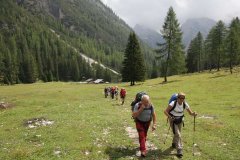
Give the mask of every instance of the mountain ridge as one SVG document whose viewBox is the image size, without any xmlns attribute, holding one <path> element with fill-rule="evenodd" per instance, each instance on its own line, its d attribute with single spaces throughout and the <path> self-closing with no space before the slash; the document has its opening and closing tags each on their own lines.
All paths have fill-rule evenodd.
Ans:
<svg viewBox="0 0 240 160">
<path fill-rule="evenodd" d="M 191 40 L 196 36 L 199 31 L 203 36 L 203 38 L 205 38 L 209 32 L 212 27 L 216 24 L 216 21 L 213 20 L 209 18 L 203 17 L 201 18 L 192 18 L 185 21 L 181 26 L 181 27 L 183 34 L 183 42 L 186 48 L 187 48 Z"/>
<path fill-rule="evenodd" d="M 204 38 L 205 38 L 210 30 L 216 23 L 215 21 L 209 18 L 203 18 L 192 18 L 187 20 L 181 25 L 181 29 L 183 33 L 182 37 L 182 41 L 185 47 L 186 50 L 191 40 L 196 36 L 198 32 L 201 32 Z M 136 33 L 142 40 L 143 41 L 150 46 L 150 47 L 155 48 L 157 47 L 156 43 L 163 43 L 164 41 L 160 33 L 143 25 L 137 24 L 134 28 L 134 30 Z"/>
</svg>

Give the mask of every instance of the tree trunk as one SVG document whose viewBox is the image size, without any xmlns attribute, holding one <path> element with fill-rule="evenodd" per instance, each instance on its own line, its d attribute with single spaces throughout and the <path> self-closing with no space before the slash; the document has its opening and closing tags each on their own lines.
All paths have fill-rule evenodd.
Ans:
<svg viewBox="0 0 240 160">
<path fill-rule="evenodd" d="M 230 55 L 230 60 L 229 64 L 230 68 L 230 72 L 232 75 L 232 68 L 233 70 L 232 63 L 232 52 Z"/>
<path fill-rule="evenodd" d="M 167 77 L 168 65 L 170 57 L 170 53 L 171 45 L 170 47 L 171 42 L 171 38 L 169 41 L 168 51 L 168 55 L 167 58 L 165 71 L 164 82 L 167 82 Z"/>
<path fill-rule="evenodd" d="M 199 49 L 199 53 L 198 62 L 198 73 L 200 73 L 201 67 L 201 49 Z"/>
<path fill-rule="evenodd" d="M 217 71 L 221 70 L 220 69 L 220 59 L 221 55 L 219 54 L 221 54 L 220 49 L 219 47 L 218 52 L 218 58 L 217 67 Z"/>
<path fill-rule="evenodd" d="M 164 82 L 167 82 L 167 76 L 165 74 L 164 78 Z"/>
<path fill-rule="evenodd" d="M 133 80 L 131 80 L 131 82 L 130 86 L 131 86 L 135 85 L 135 81 Z"/>
</svg>

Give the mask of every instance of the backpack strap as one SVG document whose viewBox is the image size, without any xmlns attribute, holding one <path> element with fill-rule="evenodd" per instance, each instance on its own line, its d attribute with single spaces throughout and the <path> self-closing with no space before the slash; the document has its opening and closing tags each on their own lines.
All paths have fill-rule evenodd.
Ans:
<svg viewBox="0 0 240 160">
<path fill-rule="evenodd" d="M 170 115 L 173 116 L 170 112 L 174 110 L 175 109 L 177 104 L 177 100 L 175 100 L 173 106 L 169 112 Z M 186 107 L 186 103 L 184 101 L 183 103 L 183 109 L 187 108 Z"/>
<path fill-rule="evenodd" d="M 173 106 L 169 112 L 169 113 L 175 109 L 177 102 L 177 100 L 175 100 Z"/>
<path fill-rule="evenodd" d="M 153 113 L 153 106 L 152 105 L 148 108 L 144 108 L 144 110 L 151 110 L 151 116 L 150 121 L 152 121 Z M 140 103 L 139 102 L 138 110 L 139 110 L 142 104 Z"/>
<path fill-rule="evenodd" d="M 144 110 L 151 110 L 151 116 L 150 121 L 152 121 L 153 113 L 153 106 L 152 105 L 148 108 Z"/>
<path fill-rule="evenodd" d="M 184 101 L 183 103 L 183 109 L 187 108 L 186 107 L 186 103 Z"/>
</svg>

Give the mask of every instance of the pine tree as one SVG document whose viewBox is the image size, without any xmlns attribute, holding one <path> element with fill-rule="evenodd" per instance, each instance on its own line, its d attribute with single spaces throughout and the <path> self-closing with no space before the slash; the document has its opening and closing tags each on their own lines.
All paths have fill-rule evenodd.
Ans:
<svg viewBox="0 0 240 160">
<path fill-rule="evenodd" d="M 191 41 L 189 47 L 187 51 L 187 58 L 186 60 L 188 72 L 196 72 L 197 70 L 199 73 L 202 69 L 203 63 L 202 65 L 203 49 L 203 38 L 201 33 L 199 32 L 195 38 Z"/>
<path fill-rule="evenodd" d="M 196 71 L 196 55 L 195 57 L 196 51 L 196 39 L 194 39 L 190 42 L 187 52 L 186 64 L 187 70 L 188 73 L 192 73 Z"/>
<path fill-rule="evenodd" d="M 112 78 L 111 80 L 111 72 L 107 69 L 105 69 L 104 74 L 104 80 L 107 82 L 111 82 Z"/>
<path fill-rule="evenodd" d="M 198 32 L 196 39 L 197 37 L 197 60 L 198 58 L 197 62 L 197 66 L 198 72 L 202 71 L 203 67 L 202 69 L 202 63 L 203 49 L 203 37 L 201 33 L 202 32 Z"/>
<path fill-rule="evenodd" d="M 36 82 L 38 76 L 36 62 L 34 58 L 31 54 L 26 54 L 24 60 L 24 69 L 26 70 L 24 70 L 26 78 L 25 81 L 25 83 L 32 83 Z"/>
<path fill-rule="evenodd" d="M 80 77 L 79 70 L 79 66 L 77 62 L 77 59 L 76 58 L 72 60 L 72 65 L 71 63 L 72 67 L 71 71 L 72 69 L 72 79 L 75 81 L 79 81 Z"/>
<path fill-rule="evenodd" d="M 4 53 L 6 49 L 6 47 L 3 42 L 3 38 L 0 32 L 0 83 L 4 83 L 4 73 L 5 69 L 4 60 L 3 62 L 5 55 L 4 57 Z"/>
<path fill-rule="evenodd" d="M 136 36 L 134 32 L 129 34 L 128 43 L 125 52 L 125 58 L 123 62 L 122 77 L 122 81 L 125 82 L 129 82 L 130 80 L 130 85 L 135 85 L 135 81 L 144 81 L 145 79 L 145 75 L 146 71 L 144 63 L 143 55 L 142 55 L 139 43 Z"/>
<path fill-rule="evenodd" d="M 153 64 L 151 76 L 151 78 L 157 78 L 158 76 L 158 71 L 157 62 L 155 61 L 154 60 Z"/>
<path fill-rule="evenodd" d="M 164 67 L 163 69 L 164 81 L 167 82 L 167 76 L 169 75 L 178 74 L 182 73 L 186 71 L 185 64 L 184 48 L 182 44 L 182 33 L 180 27 L 180 25 L 176 17 L 176 15 L 172 7 L 170 7 L 164 22 L 163 29 L 161 32 L 165 41 L 165 42 L 157 45 L 161 48 L 155 51 L 160 55 L 157 58 L 164 60 L 162 62 Z"/>
<path fill-rule="evenodd" d="M 239 56 L 240 50 L 240 22 L 238 18 L 238 17 L 231 21 L 231 23 L 229 27 L 228 34 L 226 40 L 226 46 L 227 55 L 229 63 L 229 65 L 230 71 L 232 75 L 232 72 L 233 66 L 239 64 L 239 62 L 240 54 Z"/>
<path fill-rule="evenodd" d="M 13 72 L 12 69 L 13 68 L 12 65 L 12 61 L 11 54 L 8 48 L 5 52 L 5 57 L 3 61 L 5 70 L 4 71 L 4 83 L 7 84 L 13 84 L 12 73 Z"/>
<path fill-rule="evenodd" d="M 217 65 L 217 70 L 219 71 L 221 66 L 222 58 L 224 57 L 222 57 L 224 53 L 224 44 L 226 33 L 226 29 L 224 23 L 221 21 L 219 21 L 216 25 L 214 34 L 214 38 L 216 50 L 216 51 L 215 55 L 216 53 Z"/>
<path fill-rule="evenodd" d="M 204 64 L 205 68 L 203 69 L 209 69 L 210 71 L 214 68 L 216 68 L 216 61 L 215 54 L 216 50 L 214 38 L 214 33 L 215 27 L 212 27 L 212 28 L 209 32 L 206 39 L 205 38 L 204 45 Z"/>
</svg>

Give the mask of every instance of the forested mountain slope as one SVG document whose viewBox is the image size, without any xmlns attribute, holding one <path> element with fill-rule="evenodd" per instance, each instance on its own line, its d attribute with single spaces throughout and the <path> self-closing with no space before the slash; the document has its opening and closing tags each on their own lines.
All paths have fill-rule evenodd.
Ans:
<svg viewBox="0 0 240 160">
<path fill-rule="evenodd" d="M 49 81 L 62 80 L 66 81 L 71 80 L 78 81 L 88 77 L 99 78 L 104 78 L 110 82 L 114 76 L 107 70 L 105 70 L 98 66 L 90 67 L 71 47 L 64 43 L 64 41 L 82 53 L 98 61 L 115 70 L 120 71 L 128 36 L 131 30 L 127 25 L 99 0 L 44 0 L 40 1 L 34 0 L 1 0 L 0 15 L 0 81 L 6 83 L 11 84 L 23 82 L 24 83 L 31 83 L 37 80 Z M 141 46 L 146 59 L 146 64 L 150 64 L 154 57 L 154 53 L 144 45 Z M 151 69 L 151 65 L 148 66 L 149 73 Z M 56 35 L 60 35 L 61 41 Z"/>
</svg>

